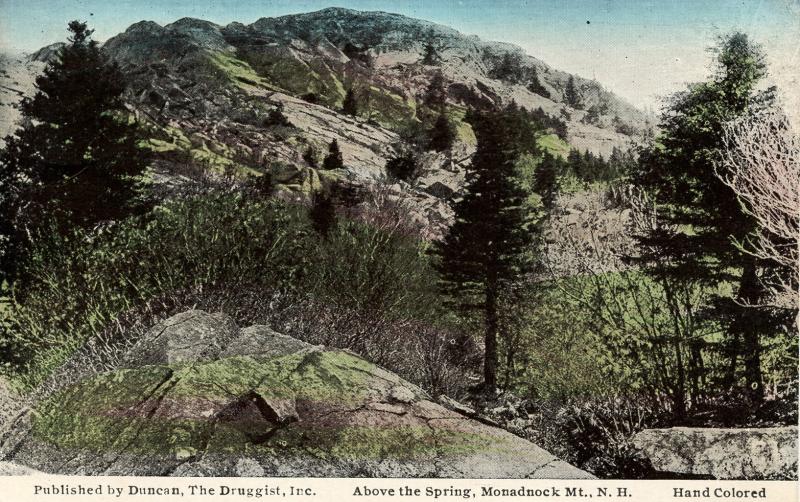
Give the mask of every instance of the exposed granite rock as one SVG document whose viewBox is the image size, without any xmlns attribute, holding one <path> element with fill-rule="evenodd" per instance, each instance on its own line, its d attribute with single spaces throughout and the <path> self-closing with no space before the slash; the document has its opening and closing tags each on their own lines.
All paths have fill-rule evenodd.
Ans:
<svg viewBox="0 0 800 502">
<path fill-rule="evenodd" d="M 97 375 L 54 394 L 19 419 L 0 446 L 0 459 L 17 468 L 30 468 L 52 473 L 98 475 L 420 477 L 521 478 L 592 478 L 590 474 L 573 467 L 527 441 L 505 431 L 471 419 L 435 403 L 422 389 L 348 352 L 310 345 L 257 325 L 239 331 L 225 315 L 191 311 L 170 318 L 151 330 L 130 353 L 131 367 Z"/>
<path fill-rule="evenodd" d="M 797 427 L 731 429 L 678 427 L 667 429 L 653 429 L 640 432 L 634 438 L 634 445 L 645 453 L 656 471 L 721 479 L 797 479 L 798 462 Z"/>
</svg>

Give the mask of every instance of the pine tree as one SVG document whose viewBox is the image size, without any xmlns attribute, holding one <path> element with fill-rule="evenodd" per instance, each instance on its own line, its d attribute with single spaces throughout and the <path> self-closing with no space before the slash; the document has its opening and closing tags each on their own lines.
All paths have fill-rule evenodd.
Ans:
<svg viewBox="0 0 800 502">
<path fill-rule="evenodd" d="M 564 93 L 564 98 L 566 103 L 573 108 L 578 109 L 582 108 L 581 100 L 575 85 L 574 77 L 570 75 L 567 82 Z"/>
<path fill-rule="evenodd" d="M 322 169 L 327 170 L 343 169 L 344 167 L 342 155 L 338 146 L 338 142 L 334 139 L 329 146 L 329 151 L 327 156 L 323 159 Z"/>
<path fill-rule="evenodd" d="M 352 88 L 347 90 L 347 92 L 343 102 L 342 109 L 342 113 L 352 116 L 356 116 L 358 113 L 358 106 L 355 94 Z"/>
<path fill-rule="evenodd" d="M 441 113 L 437 119 L 429 134 L 429 148 L 436 151 L 441 152 L 447 151 L 451 149 L 455 140 L 455 133 L 450 122 L 444 113 Z"/>
<path fill-rule="evenodd" d="M 432 30 L 428 33 L 423 50 L 423 56 L 421 63 L 424 65 L 432 66 L 437 65 L 442 61 L 435 43 L 435 36 Z"/>
<path fill-rule="evenodd" d="M 316 152 L 313 146 L 309 145 L 303 155 L 303 160 L 310 166 L 308 167 L 317 168 L 318 164 L 317 156 Z"/>
<path fill-rule="evenodd" d="M 395 179 L 409 182 L 414 176 L 417 170 L 417 160 L 413 151 L 409 148 L 399 148 L 395 155 L 386 162 L 386 169 L 388 174 Z"/>
<path fill-rule="evenodd" d="M 547 90 L 541 83 L 539 79 L 537 70 L 534 66 L 531 71 L 530 81 L 527 87 L 529 91 L 547 98 L 550 99 L 550 94 Z"/>
<path fill-rule="evenodd" d="M 122 99 L 124 79 L 117 65 L 108 63 L 84 22 L 71 21 L 69 42 L 36 80 L 36 94 L 22 101 L 21 110 L 27 124 L 6 140 L 6 148 L 0 155 L 0 212 L 5 222 L 0 240 L 3 246 L 0 273 L 10 282 L 20 272 L 17 268 L 31 242 L 39 233 L 51 231 L 66 232 L 75 227 L 91 228 L 101 222 L 119 219 L 142 209 L 140 179 L 148 163 L 137 145 L 137 128 L 131 124 Z"/>
<path fill-rule="evenodd" d="M 446 102 L 447 93 L 445 80 L 441 72 L 436 72 L 426 90 L 424 96 L 423 101 L 425 105 L 434 110 L 441 112 Z"/>
<path fill-rule="evenodd" d="M 546 211 L 551 212 L 558 192 L 558 175 L 562 168 L 562 160 L 546 152 L 545 152 L 540 162 L 535 171 L 534 176 L 533 191 L 541 197 L 543 205 Z"/>
<path fill-rule="evenodd" d="M 467 173 L 466 194 L 455 206 L 455 220 L 444 239 L 436 243 L 433 251 L 440 259 L 436 266 L 441 276 L 443 291 L 449 295 L 454 305 L 466 312 L 477 310 L 481 315 L 484 325 L 485 354 L 484 359 L 484 385 L 486 390 L 492 391 L 497 385 L 498 347 L 498 335 L 501 328 L 499 306 L 505 293 L 530 270 L 529 254 L 534 236 L 529 230 L 530 219 L 525 206 L 526 194 L 517 181 L 516 162 L 520 154 L 504 110 L 470 114 L 478 142 L 471 169 Z"/>
<path fill-rule="evenodd" d="M 312 200 L 312 205 L 309 212 L 309 216 L 314 230 L 324 239 L 328 239 L 331 231 L 336 227 L 337 223 L 335 207 L 331 196 L 323 193 L 315 193 Z"/>
<path fill-rule="evenodd" d="M 725 281 L 737 281 L 736 301 L 719 298 L 717 314 L 728 328 L 727 339 L 728 367 L 725 387 L 733 386 L 739 357 L 744 361 L 744 375 L 752 403 L 756 405 L 763 399 L 760 360 L 762 334 L 777 331 L 765 310 L 740 306 L 758 303 L 764 291 L 758 276 L 762 262 L 738 249 L 734 242 L 742 242 L 757 228 L 753 219 L 743 211 L 735 193 L 716 176 L 716 162 L 723 144 L 723 124 L 772 101 L 772 90 L 759 91 L 758 87 L 766 72 L 765 58 L 759 47 L 751 42 L 745 34 L 735 33 L 723 39 L 717 49 L 714 76 L 708 81 L 694 85 L 674 96 L 669 108 L 662 117 L 660 144 L 643 152 L 635 180 L 651 191 L 662 206 L 661 213 L 671 225 L 692 230 L 674 233 L 654 232 L 641 238 L 643 245 L 653 251 L 644 257 L 651 266 L 651 273 L 718 284 Z M 670 256 L 669 266 L 660 265 L 659 256 Z"/>
</svg>

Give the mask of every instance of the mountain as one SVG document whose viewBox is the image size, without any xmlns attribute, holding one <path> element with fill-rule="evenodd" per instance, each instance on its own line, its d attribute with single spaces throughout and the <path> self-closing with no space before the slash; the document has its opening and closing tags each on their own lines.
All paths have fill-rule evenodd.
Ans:
<svg viewBox="0 0 800 502">
<path fill-rule="evenodd" d="M 431 124 L 442 108 L 456 127 L 457 141 L 451 155 L 426 153 L 421 176 L 411 186 L 399 185 L 397 191 L 417 199 L 421 220 L 435 220 L 434 226 L 441 227 L 449 212 L 443 200 L 459 190 L 476 141 L 470 127 L 463 119 L 468 107 L 501 105 L 513 101 L 530 110 L 539 109 L 566 127 L 542 139 L 542 146 L 563 156 L 570 146 L 608 156 L 613 147 L 624 147 L 648 126 L 647 116 L 597 83 L 555 69 L 510 44 L 483 41 L 438 24 L 394 14 L 331 8 L 316 12 L 261 19 L 249 25 L 234 23 L 225 26 L 186 17 L 164 27 L 151 21 L 140 21 L 102 45 L 109 56 L 121 65 L 128 79 L 127 101 L 133 114 L 151 131 L 147 146 L 159 155 L 154 178 L 174 190 L 177 185 L 192 185 L 209 172 L 241 178 L 270 171 L 280 190 L 306 192 L 339 179 L 374 180 L 386 178 L 385 165 L 398 142 Z M 327 172 L 315 168 L 302 154 L 311 149 L 319 162 L 333 139 L 340 143 L 346 172 Z M 355 117 L 339 112 L 347 90 L 352 90 L 361 109 Z M 564 92 L 569 78 L 573 78 L 582 106 L 578 110 L 565 103 Z M 57 44 L 38 51 L 25 66 L 33 71 L 54 54 Z M 438 90 L 443 97 L 438 104 L 431 104 L 431 94 Z M 274 119 L 283 114 L 289 124 Z"/>
</svg>

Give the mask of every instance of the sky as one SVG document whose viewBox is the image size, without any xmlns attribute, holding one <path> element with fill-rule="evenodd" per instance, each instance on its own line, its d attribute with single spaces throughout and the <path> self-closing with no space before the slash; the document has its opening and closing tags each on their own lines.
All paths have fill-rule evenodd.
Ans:
<svg viewBox="0 0 800 502">
<path fill-rule="evenodd" d="M 195 17 L 221 24 L 237 21 L 247 24 L 260 18 L 311 11 L 333 6 L 393 12 L 440 23 L 485 39 L 515 43 L 532 55 L 559 69 L 594 79 L 640 108 L 658 110 L 665 97 L 685 87 L 686 83 L 703 80 L 708 74 L 711 55 L 707 52 L 718 36 L 740 29 L 763 46 L 770 64 L 771 79 L 781 90 L 785 108 L 796 118 L 800 118 L 800 0 L 516 0 L 498 1 L 476 0 L 162 0 L 0 0 L 0 50 L 7 52 L 30 52 L 66 37 L 66 23 L 73 19 L 85 20 L 96 30 L 94 39 L 104 41 L 140 20 L 151 20 L 163 25 L 184 17 Z"/>
</svg>

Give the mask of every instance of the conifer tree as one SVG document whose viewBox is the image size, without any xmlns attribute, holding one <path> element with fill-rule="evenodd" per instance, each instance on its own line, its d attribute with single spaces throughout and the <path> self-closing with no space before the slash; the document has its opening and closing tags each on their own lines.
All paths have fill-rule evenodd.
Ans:
<svg viewBox="0 0 800 502">
<path fill-rule="evenodd" d="M 547 90 L 541 83 L 538 76 L 538 72 L 534 66 L 531 71 L 530 77 L 530 81 L 527 87 L 529 91 L 547 98 L 550 98 L 550 94 Z"/>
<path fill-rule="evenodd" d="M 654 232 L 641 238 L 644 247 L 653 251 L 643 257 L 651 266 L 651 273 L 688 280 L 707 281 L 712 284 L 735 281 L 735 299 L 720 298 L 717 303 L 717 316 L 728 327 L 726 349 L 729 360 L 725 386 L 733 386 L 739 358 L 744 362 L 744 376 L 752 404 L 757 405 L 763 398 L 760 355 L 762 334 L 778 331 L 766 310 L 743 306 L 758 303 L 764 292 L 758 273 L 764 265 L 756 257 L 742 252 L 734 243 L 745 241 L 756 228 L 754 220 L 743 210 L 735 193 L 718 178 L 715 163 L 724 144 L 722 125 L 772 101 L 772 90 L 760 91 L 758 86 L 766 73 L 765 56 L 743 33 L 735 33 L 723 38 L 716 50 L 715 72 L 710 80 L 693 86 L 675 96 L 662 118 L 660 144 L 643 152 L 635 180 L 651 191 L 662 206 L 661 213 L 670 225 L 691 230 L 674 233 Z M 660 266 L 659 256 L 670 256 L 669 266 Z"/>
<path fill-rule="evenodd" d="M 429 136 L 430 137 L 429 144 L 430 149 L 440 152 L 447 151 L 451 149 L 455 140 L 455 133 L 450 122 L 444 113 L 441 113 L 431 130 Z"/>
<path fill-rule="evenodd" d="M 351 87 L 347 92 L 343 102 L 342 113 L 352 116 L 356 116 L 358 113 L 358 106 L 354 91 Z"/>
<path fill-rule="evenodd" d="M 323 160 L 322 169 L 327 170 L 341 169 L 344 168 L 343 159 L 341 152 L 338 145 L 338 143 L 335 138 L 329 145 L 329 151 L 327 155 Z"/>
<path fill-rule="evenodd" d="M 558 191 L 558 175 L 561 169 L 562 160 L 546 152 L 545 152 L 539 164 L 536 168 L 534 175 L 533 191 L 537 193 L 541 197 L 543 206 L 547 212 L 551 211 L 555 201 Z"/>
<path fill-rule="evenodd" d="M 324 239 L 328 239 L 330 233 L 336 226 L 337 222 L 334 203 L 330 195 L 323 193 L 315 193 L 312 200 L 312 205 L 309 214 L 313 229 Z"/>
<path fill-rule="evenodd" d="M 0 238 L 0 272 L 8 281 L 12 281 L 32 239 L 42 232 L 67 232 L 74 227 L 91 228 L 101 222 L 120 219 L 142 208 L 140 177 L 146 168 L 146 159 L 137 145 L 137 128 L 131 124 L 122 99 L 124 80 L 118 66 L 107 61 L 84 22 L 71 21 L 69 42 L 36 80 L 36 95 L 22 100 L 21 111 L 27 124 L 6 140 L 6 147 L 0 156 L 0 211 L 5 221 Z"/>
<path fill-rule="evenodd" d="M 442 61 L 435 43 L 435 36 L 432 30 L 428 33 L 423 49 L 423 53 L 422 64 L 430 66 L 437 65 Z"/>
<path fill-rule="evenodd" d="M 441 72 L 436 72 L 426 90 L 423 99 L 424 104 L 430 108 L 441 112 L 446 102 L 447 93 L 445 80 Z"/>
<path fill-rule="evenodd" d="M 575 85 L 574 77 L 570 75 L 567 82 L 564 93 L 564 98 L 566 103 L 573 108 L 578 109 L 582 108 L 581 100 Z"/>
<path fill-rule="evenodd" d="M 497 386 L 498 337 L 501 327 L 499 306 L 512 285 L 523 279 L 531 267 L 530 252 L 534 237 L 528 227 L 531 222 L 525 204 L 526 194 L 518 182 L 516 170 L 520 149 L 510 128 L 506 110 L 469 114 L 478 140 L 477 150 L 467 175 L 466 194 L 455 206 L 455 220 L 444 239 L 436 243 L 433 251 L 440 259 L 436 266 L 441 275 L 443 291 L 452 299 L 452 304 L 464 312 L 479 311 L 484 325 L 484 388 L 490 392 Z"/>
<path fill-rule="evenodd" d="M 318 166 L 317 154 L 313 146 L 309 145 L 303 155 L 303 160 L 310 166 L 308 167 L 317 168 Z"/>
</svg>

